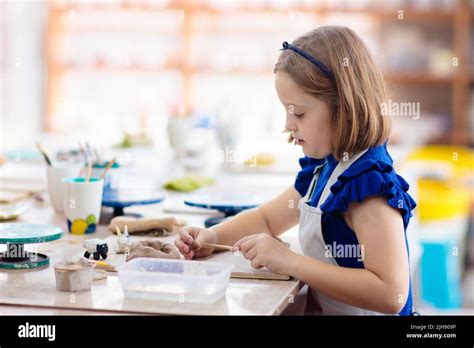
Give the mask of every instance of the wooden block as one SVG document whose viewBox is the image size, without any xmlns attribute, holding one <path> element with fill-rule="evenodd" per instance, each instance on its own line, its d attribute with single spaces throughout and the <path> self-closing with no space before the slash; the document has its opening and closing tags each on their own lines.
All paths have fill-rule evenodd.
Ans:
<svg viewBox="0 0 474 348">
<path fill-rule="evenodd" d="M 246 260 L 240 253 L 235 254 L 229 251 L 225 251 L 212 254 L 212 257 L 208 257 L 199 260 L 207 260 L 215 262 L 223 262 L 230 263 L 234 265 L 234 269 L 231 273 L 231 278 L 251 279 L 272 280 L 290 280 L 291 277 L 287 275 L 273 273 L 266 269 L 256 269 L 251 266 L 250 261 Z"/>
<path fill-rule="evenodd" d="M 268 271 L 264 271 L 260 272 L 231 272 L 231 278 L 251 279 L 272 280 L 290 280 L 290 276 L 286 275 L 273 273 Z"/>
</svg>

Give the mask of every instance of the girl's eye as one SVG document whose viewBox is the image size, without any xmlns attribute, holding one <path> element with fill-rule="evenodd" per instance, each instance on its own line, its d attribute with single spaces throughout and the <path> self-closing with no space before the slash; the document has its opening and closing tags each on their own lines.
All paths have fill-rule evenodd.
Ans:
<svg viewBox="0 0 474 348">
<path fill-rule="evenodd" d="M 295 113 L 294 114 L 295 116 L 299 118 L 303 117 L 304 115 L 304 113 L 299 114 Z"/>
</svg>

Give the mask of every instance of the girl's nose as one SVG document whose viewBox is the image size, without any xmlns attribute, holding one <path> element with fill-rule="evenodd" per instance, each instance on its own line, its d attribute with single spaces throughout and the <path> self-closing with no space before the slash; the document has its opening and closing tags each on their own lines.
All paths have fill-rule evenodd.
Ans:
<svg viewBox="0 0 474 348">
<path fill-rule="evenodd" d="M 285 129 L 289 131 L 294 132 L 297 130 L 297 126 L 292 122 L 290 121 L 290 117 L 287 116 L 286 119 L 285 125 Z"/>
</svg>

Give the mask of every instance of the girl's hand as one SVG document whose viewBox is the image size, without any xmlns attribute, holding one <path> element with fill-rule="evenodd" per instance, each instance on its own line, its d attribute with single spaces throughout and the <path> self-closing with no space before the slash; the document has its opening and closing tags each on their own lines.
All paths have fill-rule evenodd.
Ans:
<svg viewBox="0 0 474 348">
<path fill-rule="evenodd" d="M 281 242 L 266 233 L 261 233 L 248 236 L 241 239 L 234 244 L 233 250 L 240 250 L 245 258 L 251 261 L 252 267 L 257 268 L 265 267 L 272 272 L 281 274 L 292 275 L 298 254 L 295 253 Z"/>
<path fill-rule="evenodd" d="M 205 257 L 213 253 L 213 248 L 202 248 L 201 243 L 205 243 L 216 244 L 217 240 L 217 236 L 214 230 L 190 226 L 186 226 L 179 231 L 178 236 L 174 243 L 178 250 L 184 255 L 185 259 L 192 260 L 190 259 L 196 258 Z"/>
</svg>

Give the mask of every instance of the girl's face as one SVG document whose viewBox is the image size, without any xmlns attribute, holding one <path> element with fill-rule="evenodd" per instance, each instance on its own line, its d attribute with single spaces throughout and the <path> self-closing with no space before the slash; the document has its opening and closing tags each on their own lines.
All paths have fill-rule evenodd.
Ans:
<svg viewBox="0 0 474 348">
<path fill-rule="evenodd" d="M 296 145 L 301 145 L 304 154 L 309 157 L 316 158 L 322 158 L 326 157 L 331 153 L 330 138 L 330 110 L 327 103 L 304 92 L 291 78 L 287 73 L 280 71 L 275 74 L 275 86 L 279 98 L 286 110 L 286 116 L 285 129 L 291 132 L 296 141 Z"/>
</svg>

